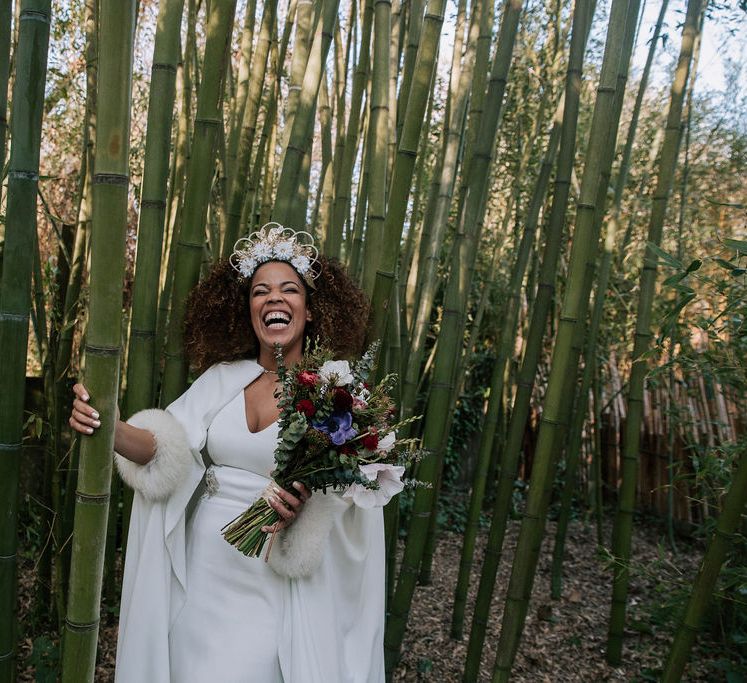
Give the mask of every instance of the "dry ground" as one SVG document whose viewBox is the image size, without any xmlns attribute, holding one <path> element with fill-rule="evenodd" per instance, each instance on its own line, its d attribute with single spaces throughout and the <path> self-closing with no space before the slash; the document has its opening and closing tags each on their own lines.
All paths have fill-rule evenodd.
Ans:
<svg viewBox="0 0 747 683">
<path fill-rule="evenodd" d="M 661 668 L 669 646 L 669 634 L 659 631 L 648 616 L 649 602 L 663 586 L 654 577 L 664 571 L 670 576 L 678 574 L 674 561 L 684 576 L 694 575 L 702 549 L 675 557 L 669 551 L 658 546 L 658 531 L 641 524 L 636 527 L 628 622 L 639 620 L 644 629 L 627 630 L 622 666 L 610 667 L 604 656 L 610 600 L 610 572 L 603 557 L 594 553 L 596 530 L 579 522 L 571 523 L 566 548 L 562 600 L 555 601 L 550 599 L 550 570 L 555 524 L 548 525 L 522 640 L 512 672 L 511 681 L 537 683 L 655 680 L 648 671 Z M 466 654 L 472 607 L 479 579 L 479 566 L 473 567 L 463 641 L 450 639 L 451 615 L 462 541 L 458 535 L 447 533 L 442 536 L 434 557 L 432 586 L 418 588 L 415 594 L 397 681 L 460 682 Z M 481 664 L 479 682 L 491 681 L 506 591 L 519 524 L 510 522 L 494 595 Z M 719 680 L 708 660 L 707 647 L 700 646 L 694 655 L 685 680 L 714 682 Z M 475 565 L 481 564 L 486 535 L 481 535 L 475 555 Z M 652 633 L 640 632 L 651 627 Z"/>
<path fill-rule="evenodd" d="M 693 574 L 703 550 L 697 549 L 674 556 L 658 547 L 658 531 L 639 523 L 636 529 L 634 565 L 639 569 L 633 573 L 629 615 L 652 628 L 627 631 L 623 665 L 614 669 L 606 664 L 604 654 L 610 595 L 608 570 L 603 558 L 594 553 L 594 530 L 576 521 L 570 528 L 565 566 L 563 599 L 556 601 L 549 600 L 549 574 L 554 524 L 549 524 L 525 629 L 512 677 L 516 682 L 616 681 L 655 680 L 646 671 L 660 668 L 669 644 L 669 634 L 658 630 L 647 616 L 647 607 L 662 585 L 653 577 L 665 570 L 671 574 L 682 572 L 685 577 Z M 460 536 L 446 532 L 441 537 L 434 560 L 432 585 L 418 588 L 415 595 L 401 662 L 395 677 L 396 682 L 426 681 L 445 683 L 460 682 L 467 642 L 452 640 L 449 635 L 453 594 L 459 564 Z M 481 664 L 480 681 L 490 681 L 512 554 L 519 522 L 510 522 Z M 104 620 L 100 633 L 99 661 L 96 681 L 112 681 L 116 638 L 116 624 Z M 709 646 L 700 644 L 687 671 L 687 681 L 709 681 L 727 680 L 714 673 Z M 54 681 L 51 671 L 46 676 L 29 662 L 33 639 L 29 637 L 22 642 L 19 681 Z M 33 588 L 33 569 L 28 562 L 21 570 L 21 615 L 26 618 Z M 474 598 L 485 537 L 478 540 L 469 606 Z M 464 630 L 468 635 L 470 610 Z"/>
</svg>

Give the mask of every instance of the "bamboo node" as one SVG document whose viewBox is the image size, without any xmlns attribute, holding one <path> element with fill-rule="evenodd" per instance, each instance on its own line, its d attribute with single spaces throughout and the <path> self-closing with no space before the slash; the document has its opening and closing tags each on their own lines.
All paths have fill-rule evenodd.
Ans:
<svg viewBox="0 0 747 683">
<path fill-rule="evenodd" d="M 112 185 L 127 186 L 129 183 L 129 176 L 124 174 L 108 173 L 100 173 L 98 174 L 94 174 L 93 179 L 93 184 L 102 185 Z"/>
<path fill-rule="evenodd" d="M 9 170 L 8 175 L 9 179 L 24 180 L 29 180 L 33 182 L 37 182 L 39 178 L 38 173 L 39 172 L 21 170 L 13 169 L 14 170 Z"/>
<path fill-rule="evenodd" d="M 101 619 L 96 619 L 95 621 L 81 624 L 73 622 L 66 618 L 65 619 L 65 624 L 67 629 L 73 632 L 80 633 L 86 633 L 98 628 Z"/>
<path fill-rule="evenodd" d="M 166 200 L 149 199 L 145 199 L 141 201 L 141 209 L 150 208 L 154 208 L 158 209 L 165 208 L 167 204 Z"/>
<path fill-rule="evenodd" d="M 84 353 L 96 356 L 109 357 L 120 355 L 120 346 L 102 346 L 90 344 L 86 344 Z"/>
<path fill-rule="evenodd" d="M 165 71 L 176 74 L 177 70 L 175 65 L 168 63 L 153 63 L 152 67 L 152 71 Z"/>
<path fill-rule="evenodd" d="M 39 21 L 46 24 L 50 24 L 50 17 L 49 13 L 39 10 L 31 10 L 27 9 L 22 11 L 20 17 L 20 21 Z"/>
<path fill-rule="evenodd" d="M 103 505 L 108 503 L 110 498 L 110 493 L 102 494 L 88 494 L 80 491 L 76 491 L 76 501 L 82 504 L 99 505 Z"/>
<path fill-rule="evenodd" d="M 20 314 L 8 312 L 0 312 L 0 321 L 10 321 L 22 323 L 28 323 L 28 314 Z"/>
</svg>

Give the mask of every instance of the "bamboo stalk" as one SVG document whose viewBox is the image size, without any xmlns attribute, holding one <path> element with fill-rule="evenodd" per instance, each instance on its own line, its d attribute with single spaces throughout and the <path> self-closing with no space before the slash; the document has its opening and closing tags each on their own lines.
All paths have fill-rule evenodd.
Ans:
<svg viewBox="0 0 747 683">
<path fill-rule="evenodd" d="M 485 115 L 479 118 L 479 133 L 475 134 L 476 149 L 466 185 L 465 198 L 460 211 L 444 305 L 442 328 L 435 361 L 433 380 L 427 406 L 423 440 L 424 447 L 434 454 L 421 462 L 418 476 L 436 485 L 439 479 L 446 437 L 445 430 L 454 385 L 453 366 L 461 347 L 466 301 L 470 288 L 468 273 L 476 254 L 480 228 L 485 207 L 490 168 L 503 102 L 506 83 L 512 57 L 522 5 L 518 0 L 510 0 L 505 6 L 485 102 Z M 385 655 L 387 668 L 390 672 L 397 662 L 415 585 L 415 581 L 425 545 L 430 516 L 437 494 L 435 489 L 423 488 L 416 491 L 410 527 L 397 585 L 385 634 Z"/>
<path fill-rule="evenodd" d="M 370 40 L 373 22 L 374 7 L 373 0 L 365 0 L 361 25 L 361 34 L 358 57 L 352 83 L 350 109 L 347 121 L 345 143 L 339 174 L 335 179 L 335 196 L 329 244 L 324 245 L 324 252 L 331 256 L 340 256 L 344 228 L 350 205 L 350 195 L 354 163 L 358 148 L 358 138 L 363 128 L 361 113 L 363 97 L 369 70 Z M 353 250 L 348 246 L 348 254 Z"/>
<path fill-rule="evenodd" d="M 647 362 L 642 356 L 649 347 L 651 336 L 651 311 L 656 281 L 657 255 L 651 247 L 647 247 L 642 271 L 628 400 L 628 420 L 626 426 L 623 468 L 613 535 L 612 553 L 616 560 L 613 582 L 613 594 L 607 646 L 607 659 L 612 664 L 620 663 L 622 655 L 622 640 L 625 621 L 632 529 L 632 523 L 640 432 L 640 422 Z M 663 223 L 676 168 L 682 129 L 682 111 L 686 86 L 692 59 L 694 45 L 699 32 L 698 24 L 702 5 L 700 0 L 689 0 L 678 61 L 671 92 L 670 104 L 649 225 L 648 243 L 659 246 L 661 240 Z"/>
<path fill-rule="evenodd" d="M 494 683 L 508 680 L 523 629 L 538 559 L 555 468 L 556 444 L 562 441 L 570 387 L 575 383 L 577 358 L 573 350 L 578 325 L 584 325 L 590 287 L 589 274 L 593 269 L 599 236 L 595 218 L 601 180 L 608 155 L 608 146 L 614 146 L 617 130 L 616 89 L 621 61 L 626 50 L 626 39 L 633 43 L 633 31 L 625 31 L 627 16 L 638 14 L 638 1 L 626 2 L 618 0 L 612 4 L 602 67 L 592 121 L 579 199 L 568 273 L 568 281 L 557 332 L 532 469 L 532 476 L 512 568 L 493 676 Z"/>
<path fill-rule="evenodd" d="M 122 292 L 129 178 L 128 169 L 132 59 L 135 22 L 135 3 L 118 0 L 102 0 L 100 19 L 101 42 L 108 47 L 100 53 L 95 172 L 93 179 L 93 208 L 90 324 L 87 332 L 85 383 L 101 416 L 101 428 L 82 443 L 77 488 L 68 602 L 65 624 L 62 666 L 62 682 L 93 681 L 94 677 L 112 465 L 111 455 L 113 444 L 119 381 Z"/>
<path fill-rule="evenodd" d="M 12 0 L 0 0 L 0 169 L 5 167 L 8 126 L 7 114 L 8 96 L 8 86 L 10 71 L 10 61 L 12 10 Z M 0 205 L 2 202 L 2 188 L 0 184 Z"/>
<path fill-rule="evenodd" d="M 310 139 L 313 132 L 315 106 L 329 48 L 332 42 L 334 25 L 336 21 L 339 0 L 324 0 L 320 9 L 320 16 L 311 46 L 298 101 L 298 105 L 284 151 L 284 157 L 276 194 L 276 202 L 273 211 L 273 220 L 288 226 L 305 224 L 306 203 L 299 196 L 299 192 L 305 184 L 306 171 L 304 165 Z M 301 2 L 297 10 L 301 11 Z"/>
<path fill-rule="evenodd" d="M 551 592 L 554 599 L 560 599 L 565 538 L 570 517 L 570 510 L 581 445 L 581 436 L 589 393 L 591 389 L 593 361 L 596 351 L 597 338 L 602 318 L 603 308 L 612 267 L 622 199 L 628 176 L 631 152 L 636 134 L 642 100 L 648 78 L 648 71 L 645 67 L 636 99 L 615 186 L 614 204 L 607 225 L 607 234 L 599 274 L 594 305 L 585 344 L 584 357 L 586 361 L 578 394 L 578 404 L 574 411 L 568 439 L 565 478 L 556 528 L 551 585 Z M 646 66 L 650 69 L 652 63 L 668 0 L 664 0 L 662 4 L 647 58 Z M 619 85 L 627 72 L 627 65 L 619 70 L 622 74 L 618 81 Z M 601 207 L 597 213 L 601 215 Z"/>
<path fill-rule="evenodd" d="M 153 404 L 155 393 L 156 336 L 157 298 L 152 295 L 158 288 L 160 278 L 161 248 L 163 240 L 171 132 L 172 112 L 174 107 L 176 67 L 179 56 L 179 31 L 185 0 L 165 0 L 160 3 L 151 74 L 144 167 L 141 194 L 141 211 L 138 229 L 137 253 L 134 279 L 124 415 L 129 416 Z"/>
<path fill-rule="evenodd" d="M 499 333 L 499 350 L 491 378 L 490 397 L 484 422 L 470 499 L 468 518 L 463 539 L 459 573 L 455 593 L 451 630 L 451 638 L 460 639 L 463 633 L 463 622 L 475 543 L 491 457 L 494 449 L 494 438 L 498 427 L 499 413 L 502 405 L 505 370 L 515 339 L 516 326 L 518 321 L 521 287 L 531 253 L 541 208 L 547 189 L 559 146 L 563 115 L 563 101 L 557 108 L 542 164 L 533 192 L 525 226 L 512 269 L 511 279 L 508 285 L 508 301 L 505 314 L 501 318 L 501 329 Z"/>
<path fill-rule="evenodd" d="M 387 188 L 389 124 L 389 95 L 391 16 L 392 0 L 374 0 L 373 59 L 369 113 L 369 123 L 367 144 L 368 150 L 368 188 L 366 234 L 363 256 L 362 287 L 373 300 L 377 272 L 385 244 L 386 196 Z M 389 296 L 379 297 L 384 306 L 389 302 Z M 383 329 L 382 325 L 374 335 L 381 336 Z M 377 321 L 374 316 L 374 326 Z"/>
<path fill-rule="evenodd" d="M 428 3 L 422 38 L 415 67 L 415 78 L 407 108 L 392 175 L 389 204 L 383 228 L 383 251 L 378 247 L 379 259 L 375 276 L 371 308 L 372 323 L 371 339 L 383 337 L 396 268 L 416 157 L 431 85 L 435 72 L 438 47 L 445 7 L 444 0 L 435 0 Z M 369 208 L 369 227 L 371 227 L 371 213 Z M 374 249 L 376 243 L 372 242 L 370 246 Z M 364 267 L 364 283 L 366 274 Z"/>
<path fill-rule="evenodd" d="M 476 3 L 471 23 L 467 50 L 462 68 L 458 68 L 459 60 L 456 45 L 452 63 L 452 77 L 454 99 L 450 107 L 450 115 L 445 115 L 443 148 L 432 190 L 432 205 L 426 213 L 424 220 L 428 227 L 428 238 L 420 243 L 424 246 L 419 255 L 417 278 L 416 308 L 414 312 L 410 346 L 410 356 L 404 379 L 402 404 L 403 416 L 410 416 L 414 408 L 417 386 L 433 304 L 436 295 L 437 283 L 436 273 L 441 247 L 447 228 L 450 208 L 463 151 L 466 110 L 472 94 L 472 100 L 481 99 L 484 86 L 484 75 L 487 71 L 492 23 L 492 9 L 488 3 Z M 479 119 L 473 115 L 470 125 L 479 125 Z"/>
<path fill-rule="evenodd" d="M 724 497 L 721 509 L 714 532 L 693 584 L 692 591 L 685 610 L 684 616 L 675 635 L 661 679 L 662 683 L 675 683 L 681 680 L 702 619 L 709 605 L 718 576 L 741 520 L 747 499 L 747 458 L 743 451 L 739 457 L 739 462 L 728 491 Z"/>
<path fill-rule="evenodd" d="M 19 35 L 13 87 L 11 131 L 12 145 L 9 165 L 2 275 L 0 286 L 0 352 L 4 361 L 0 364 L 0 475 L 0 499 L 2 507 L 0 530 L 0 680 L 13 680 L 15 673 L 16 638 L 17 542 L 18 488 L 22 450 L 26 357 L 31 299 L 31 278 L 37 221 L 37 197 L 40 145 L 50 23 L 50 0 L 24 0 L 20 9 Z"/>
<path fill-rule="evenodd" d="M 185 389 L 188 369 L 182 346 L 182 325 L 187 295 L 198 280 L 205 239 L 205 224 L 215 161 L 218 128 L 221 124 L 222 83 L 236 4 L 236 0 L 212 0 L 209 13 L 203 72 L 198 92 L 197 111 L 194 124 L 194 133 L 187 175 L 182 223 L 176 248 L 173 286 L 160 400 L 162 407 L 170 403 Z"/>
<path fill-rule="evenodd" d="M 236 156 L 238 149 L 239 137 L 249 90 L 250 78 L 252 74 L 252 58 L 256 11 L 256 0 L 248 0 L 245 11 L 240 48 L 240 60 L 238 69 L 236 93 L 232 104 L 228 139 L 226 147 L 226 185 L 229 189 L 232 185 L 236 164 Z"/>
<path fill-rule="evenodd" d="M 501 556 L 507 520 L 509 515 L 523 437 L 546 325 L 554 289 L 555 275 L 561 244 L 576 144 L 576 131 L 584 54 L 595 6 L 594 0 L 577 3 L 574 13 L 569 58 L 565 86 L 563 117 L 554 192 L 542 262 L 539 289 L 534 303 L 523 361 L 517 380 L 517 387 L 505 446 L 502 454 L 500 472 L 487 544 L 471 628 L 463 681 L 474 680 L 478 673 L 485 635 L 485 628 Z"/>
<path fill-rule="evenodd" d="M 233 171 L 228 203 L 226 232 L 222 248 L 222 255 L 225 259 L 232 253 L 235 243 L 240 235 L 242 210 L 250 165 L 251 154 L 255 135 L 263 84 L 265 77 L 272 39 L 273 28 L 276 22 L 277 0 L 267 0 L 264 4 L 257 47 L 252 58 L 251 73 L 245 105 L 240 123 L 240 133 Z"/>
</svg>

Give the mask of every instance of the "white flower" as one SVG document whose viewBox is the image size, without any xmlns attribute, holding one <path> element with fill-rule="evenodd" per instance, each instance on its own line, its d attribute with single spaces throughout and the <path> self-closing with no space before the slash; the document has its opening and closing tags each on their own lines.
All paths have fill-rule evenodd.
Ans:
<svg viewBox="0 0 747 683">
<path fill-rule="evenodd" d="M 303 255 L 298 255 L 293 257 L 290 262 L 293 267 L 299 274 L 304 275 L 307 273 L 311 265 L 311 261 L 307 256 Z"/>
<path fill-rule="evenodd" d="M 395 444 L 396 438 L 394 432 L 390 432 L 379 440 L 376 450 L 385 453 L 391 451 Z"/>
<path fill-rule="evenodd" d="M 253 252 L 253 255 L 256 260 L 260 262 L 265 262 L 272 258 L 273 253 L 272 246 L 268 243 L 263 241 L 255 244 Z"/>
<path fill-rule="evenodd" d="M 285 240 L 276 243 L 273 248 L 273 252 L 275 257 L 281 260 L 288 261 L 292 259 L 294 253 L 294 249 L 293 244 L 289 241 Z"/>
<path fill-rule="evenodd" d="M 257 261 L 253 258 L 249 256 L 244 257 L 240 258 L 239 265 L 239 271 L 243 277 L 250 277 L 254 272 L 257 266 Z"/>
<path fill-rule="evenodd" d="M 360 472 L 371 481 L 376 481 L 379 485 L 378 489 L 369 489 L 359 484 L 351 484 L 343 494 L 343 498 L 349 498 L 359 507 L 365 509 L 386 505 L 392 497 L 403 490 L 404 484 L 401 480 L 405 470 L 404 466 L 400 466 L 376 463 L 359 466 Z"/>
<path fill-rule="evenodd" d="M 353 382 L 353 378 L 348 361 L 326 361 L 319 370 L 319 374 L 324 383 L 332 383 L 334 379 L 335 386 L 344 386 Z"/>
</svg>

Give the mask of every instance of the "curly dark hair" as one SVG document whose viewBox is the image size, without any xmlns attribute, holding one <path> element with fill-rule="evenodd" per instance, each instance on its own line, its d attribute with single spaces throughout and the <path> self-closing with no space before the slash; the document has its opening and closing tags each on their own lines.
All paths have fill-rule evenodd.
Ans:
<svg viewBox="0 0 747 683">
<path fill-rule="evenodd" d="M 228 260 L 224 259 L 216 264 L 206 278 L 193 288 L 188 298 L 184 323 L 184 341 L 186 354 L 193 368 L 201 373 L 215 363 L 247 358 L 256 358 L 259 350 L 257 339 L 251 324 L 250 313 L 250 278 L 240 278 Z M 340 358 L 349 358 L 361 353 L 367 330 L 369 303 L 365 294 L 348 275 L 339 260 L 320 256 L 318 262 L 319 275 L 315 281 L 315 290 L 306 287 L 308 305 L 312 315 L 312 321 L 306 323 L 304 337 L 306 342 L 319 338 Z"/>
</svg>

